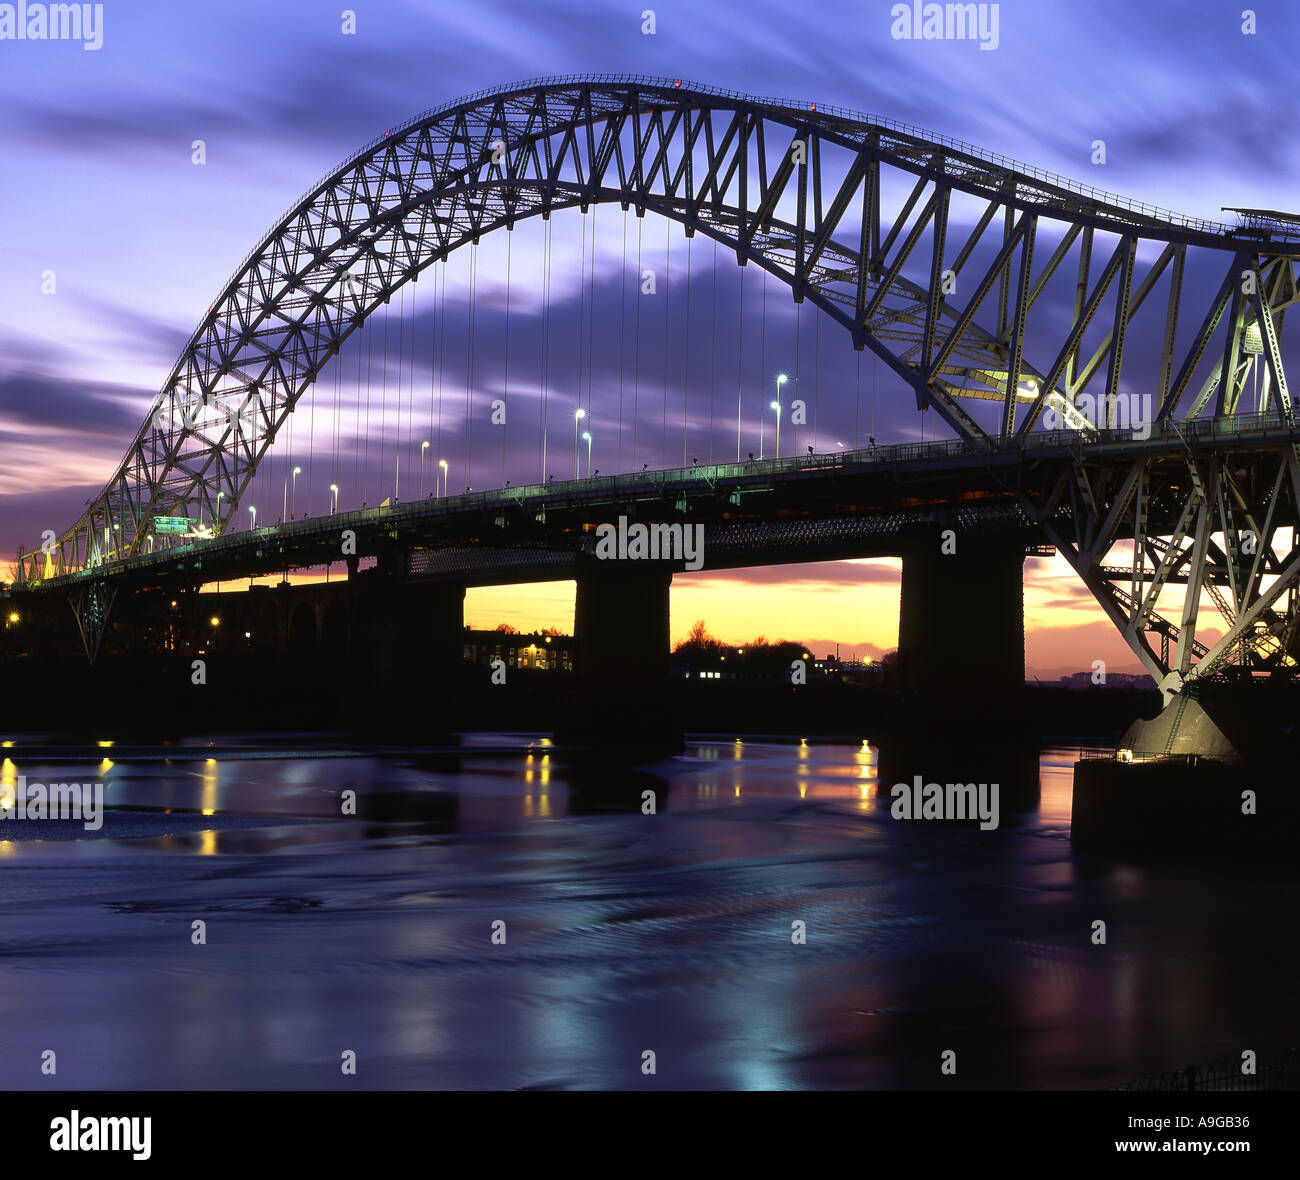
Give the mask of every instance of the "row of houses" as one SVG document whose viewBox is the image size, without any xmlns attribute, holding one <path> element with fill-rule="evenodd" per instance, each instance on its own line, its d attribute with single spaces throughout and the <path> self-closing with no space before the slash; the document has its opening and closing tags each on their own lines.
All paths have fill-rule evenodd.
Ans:
<svg viewBox="0 0 1300 1180">
<path fill-rule="evenodd" d="M 685 646 L 672 653 L 670 670 L 675 678 L 702 681 L 792 681 L 796 661 L 802 662 L 804 682 L 825 681 L 871 684 L 881 683 L 886 667 L 879 661 L 842 660 L 836 655 L 817 657 L 796 643 L 780 643 L 751 648 L 738 647 L 696 648 Z M 499 659 L 509 668 L 570 672 L 574 669 L 574 637 L 542 632 L 514 633 L 497 630 L 465 630 L 463 656 L 467 662 L 487 667 Z"/>
<path fill-rule="evenodd" d="M 488 666 L 501 659 L 508 669 L 528 668 L 544 671 L 573 671 L 574 637 L 536 632 L 530 634 L 474 630 L 466 628 L 464 640 L 464 660 L 479 665 Z"/>
</svg>

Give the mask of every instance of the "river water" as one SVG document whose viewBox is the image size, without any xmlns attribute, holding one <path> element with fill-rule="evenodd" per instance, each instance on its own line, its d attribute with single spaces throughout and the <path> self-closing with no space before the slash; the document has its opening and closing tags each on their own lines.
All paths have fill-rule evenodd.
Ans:
<svg viewBox="0 0 1300 1180">
<path fill-rule="evenodd" d="M 1073 749 L 1042 750 L 1040 808 L 989 830 L 891 819 L 871 746 L 735 740 L 690 742 L 685 754 L 637 771 L 570 761 L 544 739 L 506 734 L 467 737 L 459 750 L 376 752 L 300 737 L 216 737 L 152 753 L 105 746 L 94 761 L 25 754 L 21 737 L 0 752 L 0 783 L 102 780 L 110 811 L 97 834 L 71 822 L 8 821 L 0 829 L 0 1084 L 14 1088 L 1088 1088 L 1294 1041 L 1297 881 L 1265 870 L 1138 865 L 1073 854 L 1068 836 Z M 340 814 L 345 791 L 356 791 L 361 815 Z M 956 1077 L 939 1073 L 944 1051 L 956 1052 Z M 44 1051 L 56 1052 L 54 1076 L 41 1074 Z M 654 792 L 656 814 L 643 814 L 642 791 Z M 356 1075 L 340 1070 L 346 1052 L 356 1053 Z M 1094 944 L 1095 921 L 1106 922 L 1106 943 Z"/>
</svg>

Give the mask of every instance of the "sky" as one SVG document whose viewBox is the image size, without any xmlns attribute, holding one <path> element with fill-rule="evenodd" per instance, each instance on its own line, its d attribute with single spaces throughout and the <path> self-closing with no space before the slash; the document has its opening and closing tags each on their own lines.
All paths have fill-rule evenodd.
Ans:
<svg viewBox="0 0 1300 1180">
<path fill-rule="evenodd" d="M 105 0 L 99 24 L 102 45 L 0 38 L 0 555 L 70 524 L 115 468 L 195 325 L 248 251 L 300 194 L 363 143 L 422 110 L 499 83 L 578 72 L 643 73 L 846 107 L 909 122 L 1156 205 L 1217 219 L 1222 206 L 1293 207 L 1300 160 L 1280 99 L 1295 87 L 1296 6 L 1282 1 L 1254 4 L 1255 33 L 1244 32 L 1241 1 L 1002 0 L 996 49 L 971 41 L 898 39 L 891 3 L 666 2 L 351 3 L 288 2 Z M 549 317 L 543 317 L 543 228 L 534 223 L 411 288 L 345 350 L 260 476 L 251 496 L 266 522 L 288 508 L 288 473 L 295 464 L 292 512 L 325 510 L 329 482 L 341 482 L 348 505 L 387 495 L 389 450 L 400 495 L 431 486 L 433 455 L 448 456 L 450 491 L 502 480 L 495 437 L 462 462 L 460 404 L 507 388 L 529 408 L 506 446 L 515 481 L 573 473 L 572 405 L 590 405 L 594 468 L 614 471 L 736 451 L 736 394 L 742 395 L 741 451 L 773 446 L 774 424 L 761 414 L 775 373 L 789 370 L 819 406 L 816 430 L 782 438 L 788 449 L 945 437 L 826 322 L 752 268 L 713 267 L 711 246 L 658 221 L 603 208 L 592 218 L 555 218 Z M 872 561 L 681 576 L 674 581 L 672 632 L 679 639 L 698 617 L 732 643 L 763 635 L 877 656 L 897 643 L 898 562 Z M 1055 675 L 1106 660 L 1113 669 L 1138 669 L 1134 659 L 1060 557 L 1025 562 L 1029 668 Z M 472 590 L 466 618 L 477 625 L 572 626 L 572 585 Z M 639 270 L 661 268 L 661 300 L 637 301 L 635 238 L 641 235 Z M 361 360 L 371 371 L 371 409 L 364 412 Z M 423 438 L 431 442 L 428 471 L 414 461 Z"/>
</svg>

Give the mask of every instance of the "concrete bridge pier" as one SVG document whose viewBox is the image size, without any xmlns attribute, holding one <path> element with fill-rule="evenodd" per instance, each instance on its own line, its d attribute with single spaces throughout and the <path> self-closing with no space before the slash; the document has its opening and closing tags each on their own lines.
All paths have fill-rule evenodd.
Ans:
<svg viewBox="0 0 1300 1180">
<path fill-rule="evenodd" d="M 556 738 L 563 743 L 639 758 L 666 756 L 682 749 L 682 726 L 672 697 L 670 679 L 670 602 L 671 568 L 665 564 L 633 561 L 604 561 L 586 557 L 578 567 L 575 609 L 575 656 L 576 690 Z"/>
<path fill-rule="evenodd" d="M 463 677 L 464 584 L 451 582 L 406 583 L 379 573 L 357 594 L 351 609 L 361 625 L 353 628 L 353 664 L 360 671 L 352 690 L 363 695 L 362 711 L 372 715 L 381 728 L 400 727 L 433 736 L 453 726 L 452 712 Z"/>
<path fill-rule="evenodd" d="M 881 754 L 882 791 L 921 774 L 925 782 L 999 782 L 1003 810 L 1021 810 L 1038 805 L 1037 750 L 1021 738 L 1021 712 L 1024 693 L 1023 537 L 957 535 L 938 525 L 912 533 L 904 539 L 898 658 L 898 692 L 894 722 Z"/>
</svg>

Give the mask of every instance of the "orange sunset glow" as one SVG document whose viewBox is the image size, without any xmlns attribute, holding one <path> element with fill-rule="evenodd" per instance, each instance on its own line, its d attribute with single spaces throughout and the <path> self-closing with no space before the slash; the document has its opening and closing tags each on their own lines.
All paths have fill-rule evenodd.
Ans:
<svg viewBox="0 0 1300 1180">
<path fill-rule="evenodd" d="M 877 658 L 898 645 L 901 559 L 885 558 L 772 567 L 756 570 L 689 573 L 675 575 L 672 591 L 671 635 L 674 644 L 684 640 L 694 621 L 703 618 L 711 632 L 726 643 L 740 646 L 758 636 L 803 642 L 819 654 L 833 652 L 838 642 L 842 655 Z M 1068 672 L 1088 670 L 1094 660 L 1103 660 L 1111 671 L 1141 673 L 1138 661 L 1067 563 L 1058 556 L 1025 560 L 1026 676 L 1053 680 Z M 468 627 L 490 628 L 504 622 L 526 632 L 554 625 L 569 634 L 573 628 L 574 588 L 572 581 L 472 589 L 466 594 L 465 617 Z M 1202 634 L 1217 637 L 1216 616 L 1207 599 Z"/>
</svg>

